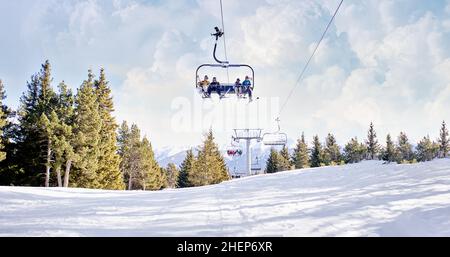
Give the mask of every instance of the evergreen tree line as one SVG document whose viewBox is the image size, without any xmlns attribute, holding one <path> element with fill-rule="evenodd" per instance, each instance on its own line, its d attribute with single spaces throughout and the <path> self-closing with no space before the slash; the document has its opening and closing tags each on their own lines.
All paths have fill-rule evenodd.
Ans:
<svg viewBox="0 0 450 257">
<path fill-rule="evenodd" d="M 430 161 L 436 158 L 446 158 L 450 150 L 450 142 L 449 133 L 444 120 L 441 126 L 439 138 L 435 141 L 431 140 L 429 136 L 425 136 L 415 147 L 410 143 L 406 133 L 401 132 L 397 139 L 397 143 L 393 141 L 391 135 L 386 135 L 386 143 L 384 147 L 379 144 L 373 123 L 370 124 L 366 141 L 360 142 L 357 137 L 353 138 L 342 148 L 336 143 L 336 138 L 332 133 L 328 134 L 323 145 L 317 135 L 313 137 L 312 146 L 308 146 L 303 133 L 297 143 L 291 154 L 286 146 L 280 152 L 273 148 L 267 161 L 266 170 L 267 173 L 272 173 L 294 169 L 299 169 L 315 167 L 339 165 L 359 162 L 363 160 L 383 160 L 387 163 L 395 162 L 398 163 L 410 163 Z"/>
<path fill-rule="evenodd" d="M 146 136 L 142 137 L 139 128 L 134 124 L 130 126 L 124 121 L 119 128 L 113 115 L 114 107 L 111 90 L 103 68 L 97 78 L 91 69 L 75 93 L 62 81 L 54 89 L 50 63 L 46 60 L 38 73 L 34 74 L 27 83 L 27 89 L 20 98 L 20 104 L 17 110 L 13 110 L 4 104 L 6 97 L 4 86 L 0 79 L 0 185 L 47 186 L 72 187 L 119 190 L 158 190 L 164 188 L 191 187 L 215 184 L 230 179 L 225 161 L 218 148 L 211 129 L 206 135 L 202 145 L 197 149 L 187 151 L 186 157 L 180 167 L 170 163 L 166 168 L 160 167 L 155 158 L 151 143 Z M 322 144 L 318 136 L 314 136 L 311 148 L 307 143 L 303 133 L 292 152 L 285 146 L 280 152 L 272 148 L 267 163 L 266 173 L 272 173 L 285 170 L 355 163 L 364 160 L 384 160 L 388 162 L 409 163 L 447 157 L 450 147 L 448 129 L 443 121 L 438 140 L 433 142 L 429 136 L 424 137 L 414 148 L 406 134 L 401 132 L 395 143 L 388 134 L 384 148 L 379 144 L 373 124 L 370 124 L 367 139 L 360 143 L 357 138 L 353 138 L 342 148 L 337 144 L 335 136 L 329 133 Z"/>
<path fill-rule="evenodd" d="M 225 162 L 218 149 L 211 131 L 206 137 L 196 156 L 192 155 L 191 165 L 185 162 L 180 169 L 173 164 L 163 168 L 158 165 L 150 142 L 146 136 L 142 138 L 139 128 L 133 123 L 130 128 L 125 121 L 119 128 L 113 115 L 114 107 L 111 90 L 103 68 L 97 78 L 90 69 L 87 76 L 75 93 L 62 81 L 54 89 L 50 62 L 46 60 L 38 73 L 34 74 L 27 83 L 27 89 L 20 98 L 20 105 L 15 112 L 4 104 L 6 97 L 3 83 L 0 79 L 0 185 L 43 186 L 48 187 L 52 186 L 120 190 L 156 190 L 181 186 L 194 186 L 218 183 L 228 179 L 228 173 Z"/>
<path fill-rule="evenodd" d="M 120 166 L 124 176 L 124 180 L 129 190 L 159 190 L 165 188 L 176 188 L 195 187 L 220 183 L 230 179 L 229 172 L 227 168 L 226 163 L 215 142 L 212 129 L 206 134 L 203 143 L 198 149 L 192 150 L 187 150 L 185 159 L 179 167 L 170 162 L 166 168 L 161 168 L 155 160 L 151 144 L 145 136 L 142 141 L 139 129 L 134 123 L 130 129 L 125 121 L 121 126 L 118 133 L 119 154 L 121 158 L 121 162 Z"/>
<path fill-rule="evenodd" d="M 111 91 L 102 68 L 99 77 L 95 78 L 93 72 L 89 69 L 87 76 L 75 93 L 62 81 L 54 89 L 50 62 L 46 61 L 39 72 L 33 75 L 27 83 L 27 89 L 20 98 L 20 104 L 17 110 L 13 111 L 2 104 L 1 126 L 2 130 L 1 146 L 2 150 L 0 166 L 0 184 L 9 185 L 76 187 L 111 189 L 124 189 L 124 184 L 120 167 L 120 157 L 117 153 L 116 131 L 117 127 L 115 120 L 112 114 L 114 110 Z M 1 84 L 2 100 L 6 97 Z"/>
</svg>

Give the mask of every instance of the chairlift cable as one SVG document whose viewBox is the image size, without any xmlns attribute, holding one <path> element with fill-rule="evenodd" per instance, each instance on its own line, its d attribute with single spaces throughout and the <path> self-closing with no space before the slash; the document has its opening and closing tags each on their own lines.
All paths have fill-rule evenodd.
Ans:
<svg viewBox="0 0 450 257">
<path fill-rule="evenodd" d="M 224 50 L 225 58 L 226 62 L 228 62 L 227 51 L 226 38 L 225 29 L 224 20 L 223 7 L 222 0 L 220 0 L 221 15 L 222 27 L 222 31 L 225 33 L 223 34 L 224 40 Z M 226 68 L 227 74 L 228 83 L 230 83 L 230 80 L 228 67 Z"/>
<path fill-rule="evenodd" d="M 279 112 L 279 117 L 286 106 L 288 102 L 292 96 L 296 87 L 300 84 L 307 69 L 309 65 L 316 53 L 318 49 L 326 35 L 338 12 L 344 0 L 341 0 L 337 8 L 332 17 L 327 25 L 325 30 L 322 35 L 315 48 L 305 65 L 298 78 L 285 101 L 282 106 Z M 280 117 L 276 118 L 279 119 L 279 118 Z"/>
</svg>

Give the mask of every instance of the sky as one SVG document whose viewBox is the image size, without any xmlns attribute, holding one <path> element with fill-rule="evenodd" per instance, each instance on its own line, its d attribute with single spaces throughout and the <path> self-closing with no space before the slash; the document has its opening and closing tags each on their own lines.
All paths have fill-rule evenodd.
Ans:
<svg viewBox="0 0 450 257">
<path fill-rule="evenodd" d="M 445 119 L 450 124 L 450 1 L 396 0 L 344 0 L 341 9 L 300 84 L 295 84 L 299 75 L 340 0 L 223 0 L 227 56 L 230 63 L 243 63 L 251 65 L 255 71 L 255 95 L 261 99 L 250 104 L 244 100 L 238 101 L 234 98 L 203 100 L 194 90 L 195 70 L 200 64 L 213 62 L 212 55 L 214 40 L 210 35 L 216 25 L 221 27 L 219 0 L 112 0 L 20 0 L 14 1 L 0 0 L 0 76 L 6 87 L 8 97 L 7 104 L 16 107 L 30 77 L 40 69 L 40 65 L 47 59 L 51 61 L 55 88 L 63 79 L 74 91 L 87 76 L 87 70 L 91 68 L 97 75 L 103 66 L 112 87 L 116 110 L 114 114 L 118 122 L 136 123 L 156 148 L 192 146 L 200 143 L 204 132 L 212 128 L 220 145 L 229 143 L 233 128 L 262 128 L 266 132 L 277 130 L 275 118 L 280 117 L 281 129 L 294 141 L 303 131 L 310 142 L 315 134 L 323 138 L 330 132 L 334 133 L 339 143 L 343 144 L 352 137 L 365 138 L 370 121 L 374 123 L 381 143 L 388 132 L 397 137 L 400 131 L 405 131 L 412 141 L 416 141 L 428 134 L 437 139 L 441 122 Z M 203 70 L 201 75 L 218 76 L 220 81 L 229 82 L 224 69 L 214 70 Z M 228 70 L 231 82 L 237 77 L 242 78 L 250 72 L 244 69 Z M 223 41 L 219 41 L 218 57 L 224 59 Z M 286 100 L 293 87 L 292 97 Z"/>
</svg>

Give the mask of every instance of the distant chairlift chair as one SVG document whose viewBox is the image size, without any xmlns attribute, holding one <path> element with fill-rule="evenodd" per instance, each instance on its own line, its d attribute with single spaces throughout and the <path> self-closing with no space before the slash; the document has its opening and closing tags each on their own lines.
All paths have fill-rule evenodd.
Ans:
<svg viewBox="0 0 450 257">
<path fill-rule="evenodd" d="M 273 146 L 285 146 L 287 143 L 287 134 L 285 133 L 279 132 L 281 131 L 280 124 L 279 125 L 280 120 L 278 117 L 276 120 L 278 125 L 278 129 L 276 132 L 270 133 L 265 133 L 262 140 L 264 144 L 264 145 Z"/>
</svg>

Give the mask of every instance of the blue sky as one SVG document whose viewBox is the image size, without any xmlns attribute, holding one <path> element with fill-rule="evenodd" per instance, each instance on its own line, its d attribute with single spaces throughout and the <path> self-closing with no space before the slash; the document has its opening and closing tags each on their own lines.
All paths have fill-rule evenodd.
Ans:
<svg viewBox="0 0 450 257">
<path fill-rule="evenodd" d="M 204 103 L 194 95 L 193 86 L 194 71 L 199 64 L 211 61 L 213 41 L 209 34 L 213 27 L 220 24 L 219 1 L 201 0 L 140 1 L 134 0 L 95 1 L 25 0 L 11 1 L 1 0 L 0 5 L 0 77 L 6 85 L 9 105 L 16 106 L 30 76 L 39 70 L 41 63 L 49 59 L 53 67 L 54 85 L 64 79 L 73 89 L 79 86 L 90 67 L 98 73 L 99 67 L 104 67 L 113 89 L 118 122 L 124 119 L 138 124 L 156 147 L 198 144 L 203 130 L 217 127 L 217 138 L 221 144 L 229 143 L 230 129 L 240 123 L 223 124 L 230 114 L 220 114 L 221 103 Z M 305 77 L 281 115 L 283 129 L 294 139 L 304 130 L 309 139 L 316 133 L 323 138 L 329 132 L 334 132 L 341 144 L 353 136 L 364 137 L 370 120 L 374 122 L 382 142 L 387 132 L 396 135 L 403 129 L 414 141 L 427 134 L 436 138 L 441 120 L 450 121 L 450 1 L 396 0 L 367 1 L 345 0 L 341 10 Z M 264 98 L 272 97 L 282 104 L 339 1 L 257 0 L 223 0 L 229 59 L 233 62 L 249 63 L 255 68 L 257 85 L 255 93 Z M 191 114 L 200 112 L 208 117 L 197 128 L 180 131 L 173 123 L 173 119 L 178 113 L 176 100 L 183 99 L 191 107 Z M 234 106 L 245 121 L 253 115 L 246 104 L 234 102 L 227 99 L 229 105 Z M 272 130 L 276 124 L 251 122 L 251 126 Z M 194 105 L 203 104 L 197 111 Z"/>
</svg>

